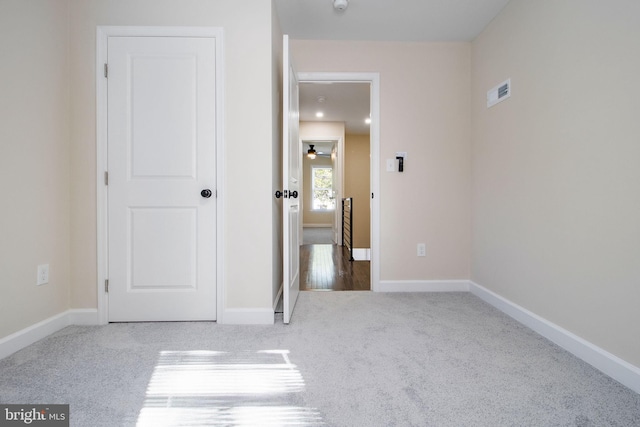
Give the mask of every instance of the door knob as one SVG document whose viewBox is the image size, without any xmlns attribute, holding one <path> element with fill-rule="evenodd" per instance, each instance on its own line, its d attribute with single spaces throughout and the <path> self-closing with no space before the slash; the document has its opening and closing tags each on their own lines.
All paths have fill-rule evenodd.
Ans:
<svg viewBox="0 0 640 427">
<path fill-rule="evenodd" d="M 290 193 L 290 197 L 293 198 L 297 198 L 298 196 L 298 192 L 294 190 L 295 191 L 291 191 Z"/>
<path fill-rule="evenodd" d="M 200 192 L 202 193 L 200 193 L 203 198 L 210 198 L 212 195 L 212 191 L 209 189 L 205 189 Z"/>
<path fill-rule="evenodd" d="M 283 195 L 283 193 L 279 190 L 275 192 L 275 197 L 277 198 L 281 198 Z"/>
</svg>

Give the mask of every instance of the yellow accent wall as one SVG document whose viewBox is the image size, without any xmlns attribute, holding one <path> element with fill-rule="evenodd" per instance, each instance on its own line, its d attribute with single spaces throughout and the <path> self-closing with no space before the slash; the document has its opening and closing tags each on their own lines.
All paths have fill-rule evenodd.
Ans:
<svg viewBox="0 0 640 427">
<path fill-rule="evenodd" d="M 347 134 L 344 153 L 345 159 L 345 179 L 344 183 L 345 191 L 345 197 L 353 197 L 353 202 L 352 206 L 353 212 L 353 248 L 370 248 L 370 220 L 371 216 L 370 209 L 370 139 L 369 134 L 365 135 Z"/>
</svg>

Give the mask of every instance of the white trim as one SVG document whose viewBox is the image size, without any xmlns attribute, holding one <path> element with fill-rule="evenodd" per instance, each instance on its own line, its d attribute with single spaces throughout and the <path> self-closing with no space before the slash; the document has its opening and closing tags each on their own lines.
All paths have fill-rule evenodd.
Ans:
<svg viewBox="0 0 640 427">
<path fill-rule="evenodd" d="M 637 393 L 640 393 L 640 368 L 633 365 L 553 323 L 485 288 L 473 282 L 470 282 L 470 292 L 474 295 L 551 341 Z"/>
<path fill-rule="evenodd" d="M 271 325 L 275 323 L 275 310 L 272 308 L 245 308 L 231 309 L 227 308 L 224 311 L 225 324 L 246 325 Z"/>
<path fill-rule="evenodd" d="M 332 228 L 332 224 L 325 224 L 313 223 L 309 224 L 305 223 L 304 225 L 303 223 L 303 228 Z"/>
<path fill-rule="evenodd" d="M 380 282 L 376 292 L 469 292 L 469 280 L 398 280 L 392 281 L 386 280 Z"/>
<path fill-rule="evenodd" d="M 0 359 L 4 358 L 46 337 L 70 325 L 98 325 L 97 309 L 76 309 L 74 310 L 69 310 L 44 320 L 0 339 Z"/>
<path fill-rule="evenodd" d="M 100 323 L 97 309 L 72 309 L 67 312 L 69 318 L 68 325 L 83 325 L 88 326 L 99 325 Z"/>
<path fill-rule="evenodd" d="M 371 191 L 375 196 L 371 201 L 371 262 L 370 266 L 371 288 L 373 292 L 380 292 L 380 194 L 380 152 L 380 74 L 365 72 L 298 72 L 299 82 L 311 83 L 316 82 L 369 82 L 371 86 L 370 104 L 371 112 L 370 139 L 371 168 L 370 183 Z"/>
<path fill-rule="evenodd" d="M 97 315 L 99 324 L 108 324 L 108 299 L 104 291 L 104 286 L 108 270 L 107 188 L 104 184 L 104 173 L 108 170 L 107 159 L 107 81 L 104 77 L 103 64 L 107 63 L 108 41 L 109 36 L 160 36 L 183 37 L 207 37 L 216 39 L 216 194 L 217 198 L 216 227 L 216 289 L 217 297 L 216 319 L 218 323 L 224 323 L 223 309 L 225 298 L 224 244 L 226 235 L 224 225 L 225 178 L 224 101 L 224 30 L 219 27 L 179 27 L 113 26 L 97 26 L 96 31 L 96 147 L 97 235 Z"/>
<path fill-rule="evenodd" d="M 355 261 L 370 261 L 371 257 L 371 252 L 370 248 L 353 248 L 352 253 L 352 255 Z"/>
<path fill-rule="evenodd" d="M 225 259 L 226 226 L 225 215 L 226 185 L 225 152 L 226 147 L 225 140 L 225 73 L 226 66 L 224 60 L 224 31 L 221 27 L 215 29 L 216 37 L 216 187 L 217 206 L 216 219 L 216 286 L 217 290 L 216 301 L 217 305 L 216 314 L 216 321 L 221 324 L 225 323 L 224 314 L 224 303 L 226 299 L 226 291 L 225 286 L 226 282 Z"/>
<path fill-rule="evenodd" d="M 108 300 L 104 288 L 108 270 L 108 242 L 107 189 L 104 183 L 104 175 L 107 169 L 107 107 L 107 81 L 101 73 L 103 69 L 103 64 L 107 62 L 108 54 L 108 36 L 114 31 L 113 27 L 104 27 L 98 26 L 96 32 L 96 166 L 97 232 L 97 305 L 99 324 L 108 324 Z"/>
</svg>

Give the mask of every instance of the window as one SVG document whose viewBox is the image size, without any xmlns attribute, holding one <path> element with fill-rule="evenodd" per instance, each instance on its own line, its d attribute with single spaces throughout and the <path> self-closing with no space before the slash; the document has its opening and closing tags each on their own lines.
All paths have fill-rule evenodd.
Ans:
<svg viewBox="0 0 640 427">
<path fill-rule="evenodd" d="M 332 183 L 332 167 L 311 167 L 312 177 L 311 183 L 312 187 L 312 210 L 335 210 L 335 199 L 333 198 Z"/>
</svg>

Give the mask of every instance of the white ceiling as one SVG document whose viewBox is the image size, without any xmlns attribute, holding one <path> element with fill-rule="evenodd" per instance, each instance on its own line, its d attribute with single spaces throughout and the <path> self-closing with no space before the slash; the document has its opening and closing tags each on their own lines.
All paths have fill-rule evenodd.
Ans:
<svg viewBox="0 0 640 427">
<path fill-rule="evenodd" d="M 499 12 L 510 0 L 349 0 L 348 8 L 340 13 L 333 8 L 333 0 L 275 0 L 277 10 L 283 32 L 294 39 L 396 41 L 472 41 Z"/>
<path fill-rule="evenodd" d="M 334 40 L 399 41 L 472 41 L 503 8 L 510 0 L 349 0 L 348 8 L 340 13 L 333 8 L 333 0 L 274 0 L 283 33 L 294 39 Z M 362 84 L 321 85 L 316 84 L 300 87 L 300 119 L 310 121 L 344 121 L 348 133 L 364 133 L 368 131 L 362 122 L 369 112 L 368 96 L 363 100 Z M 325 116 L 322 120 L 315 117 L 318 104 L 316 100 L 320 94 L 326 97 Z"/>
<path fill-rule="evenodd" d="M 354 134 L 369 134 L 369 126 L 364 120 L 370 116 L 370 83 L 300 83 L 300 121 L 334 121 L 345 122 L 346 132 Z M 323 112 L 324 116 L 320 118 L 315 117 L 317 112 Z M 318 101 L 318 97 L 324 97 L 323 103 Z"/>
</svg>

